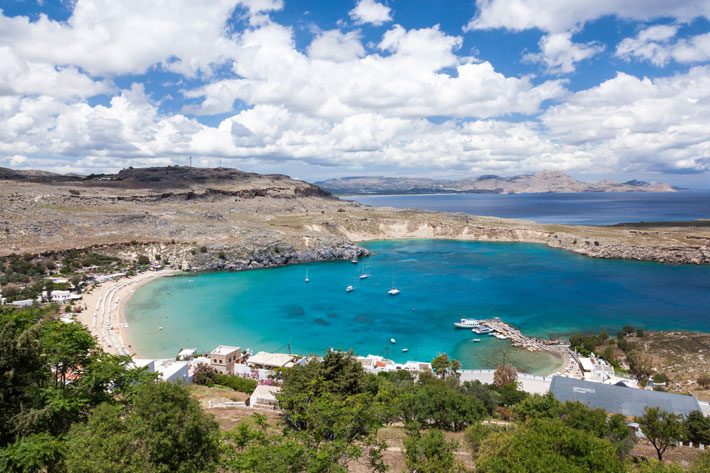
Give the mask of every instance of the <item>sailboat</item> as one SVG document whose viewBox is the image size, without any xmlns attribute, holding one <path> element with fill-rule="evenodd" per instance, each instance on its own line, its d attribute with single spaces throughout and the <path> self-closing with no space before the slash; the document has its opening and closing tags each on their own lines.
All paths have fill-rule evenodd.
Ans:
<svg viewBox="0 0 710 473">
<path fill-rule="evenodd" d="M 361 268 L 361 272 L 360 279 L 367 279 L 369 276 L 369 274 L 364 273 L 364 265 L 362 265 Z"/>
<path fill-rule="evenodd" d="M 351 263 L 355 264 L 359 263 L 358 262 L 357 254 L 351 259 Z"/>
<path fill-rule="evenodd" d="M 401 292 L 395 287 L 394 282 L 394 277 L 393 275 L 392 282 L 392 289 L 388 291 L 388 294 L 392 296 L 395 296 L 399 294 Z"/>
<path fill-rule="evenodd" d="M 309 281 L 308 273 L 308 269 L 306 269 L 306 276 L 304 281 L 306 282 L 304 283 L 309 283 L 310 279 Z"/>
</svg>

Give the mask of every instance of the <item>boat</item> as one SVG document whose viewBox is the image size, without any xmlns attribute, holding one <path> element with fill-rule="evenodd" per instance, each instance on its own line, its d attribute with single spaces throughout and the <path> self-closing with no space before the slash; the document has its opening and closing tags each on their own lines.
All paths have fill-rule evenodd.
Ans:
<svg viewBox="0 0 710 473">
<path fill-rule="evenodd" d="M 388 291 L 388 294 L 392 296 L 395 296 L 399 294 L 401 292 L 395 287 L 394 282 L 394 277 L 393 275 L 392 282 L 392 289 Z"/>
<path fill-rule="evenodd" d="M 397 341 L 393 338 L 390 339 L 390 340 L 392 344 L 395 344 L 396 342 Z"/>
<path fill-rule="evenodd" d="M 460 322 L 455 322 L 454 325 L 457 328 L 468 328 L 479 327 L 481 323 L 481 320 L 468 318 L 462 318 L 461 317 Z"/>
<path fill-rule="evenodd" d="M 358 263 L 357 255 L 356 255 L 351 259 L 351 263 L 355 264 L 359 264 Z"/>
<path fill-rule="evenodd" d="M 484 334 L 493 332 L 493 329 L 487 326 L 483 325 L 474 328 L 471 330 L 475 333 L 480 334 Z"/>
<path fill-rule="evenodd" d="M 304 281 L 306 282 L 304 283 L 309 283 L 310 279 L 309 281 L 308 273 L 308 269 L 306 269 L 306 276 Z"/>
<path fill-rule="evenodd" d="M 346 287 L 346 293 L 352 292 L 354 289 L 352 285 L 350 285 Z"/>
<path fill-rule="evenodd" d="M 163 328 L 164 327 L 160 326 L 159 325 L 158 330 L 163 330 Z"/>
<path fill-rule="evenodd" d="M 361 272 L 360 279 L 367 279 L 369 276 L 369 274 L 364 273 L 364 264 L 361 268 Z"/>
<path fill-rule="evenodd" d="M 408 348 L 403 348 L 405 349 L 402 349 L 403 354 L 404 353 L 408 352 Z"/>
<path fill-rule="evenodd" d="M 474 338 L 476 339 L 472 339 L 472 342 L 480 342 L 481 340 L 482 339 Z"/>
</svg>

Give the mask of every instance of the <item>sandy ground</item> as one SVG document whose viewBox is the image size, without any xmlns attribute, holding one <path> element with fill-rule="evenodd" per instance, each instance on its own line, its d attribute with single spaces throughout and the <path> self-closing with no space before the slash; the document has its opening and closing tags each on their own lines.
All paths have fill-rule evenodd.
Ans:
<svg viewBox="0 0 710 473">
<path fill-rule="evenodd" d="M 172 269 L 145 272 L 130 278 L 123 278 L 104 282 L 82 295 L 84 310 L 77 316 L 77 320 L 85 325 L 97 339 L 105 351 L 114 354 L 128 354 L 140 356 L 133 348 L 128 337 L 128 327 L 125 316 L 126 305 L 129 298 L 140 285 L 157 278 L 180 272 Z"/>
</svg>

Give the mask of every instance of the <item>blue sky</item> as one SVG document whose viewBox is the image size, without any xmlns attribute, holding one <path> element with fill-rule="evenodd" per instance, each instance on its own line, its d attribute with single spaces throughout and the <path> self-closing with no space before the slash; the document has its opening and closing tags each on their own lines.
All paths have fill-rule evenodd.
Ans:
<svg viewBox="0 0 710 473">
<path fill-rule="evenodd" d="M 555 168 L 583 180 L 637 178 L 693 187 L 710 188 L 710 1 L 600 0 L 389 0 L 316 1 L 246 0 L 65 1 L 3 0 L 0 9 L 0 166 L 84 173 L 111 172 L 127 167 L 192 163 L 201 166 L 228 166 L 256 172 L 279 172 L 310 180 L 349 175 L 461 177 L 485 174 L 511 175 Z"/>
</svg>

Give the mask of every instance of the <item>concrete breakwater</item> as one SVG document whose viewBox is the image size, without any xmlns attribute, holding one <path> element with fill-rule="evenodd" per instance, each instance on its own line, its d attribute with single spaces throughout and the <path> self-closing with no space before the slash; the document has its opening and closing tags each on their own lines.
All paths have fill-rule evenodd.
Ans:
<svg viewBox="0 0 710 473">
<path fill-rule="evenodd" d="M 559 345 L 559 341 L 547 340 L 534 337 L 529 337 L 525 335 L 519 330 L 497 318 L 482 320 L 482 324 L 493 329 L 493 333 L 499 334 L 504 337 L 510 340 L 513 347 L 524 349 L 531 352 L 549 351 L 552 345 Z"/>
</svg>

